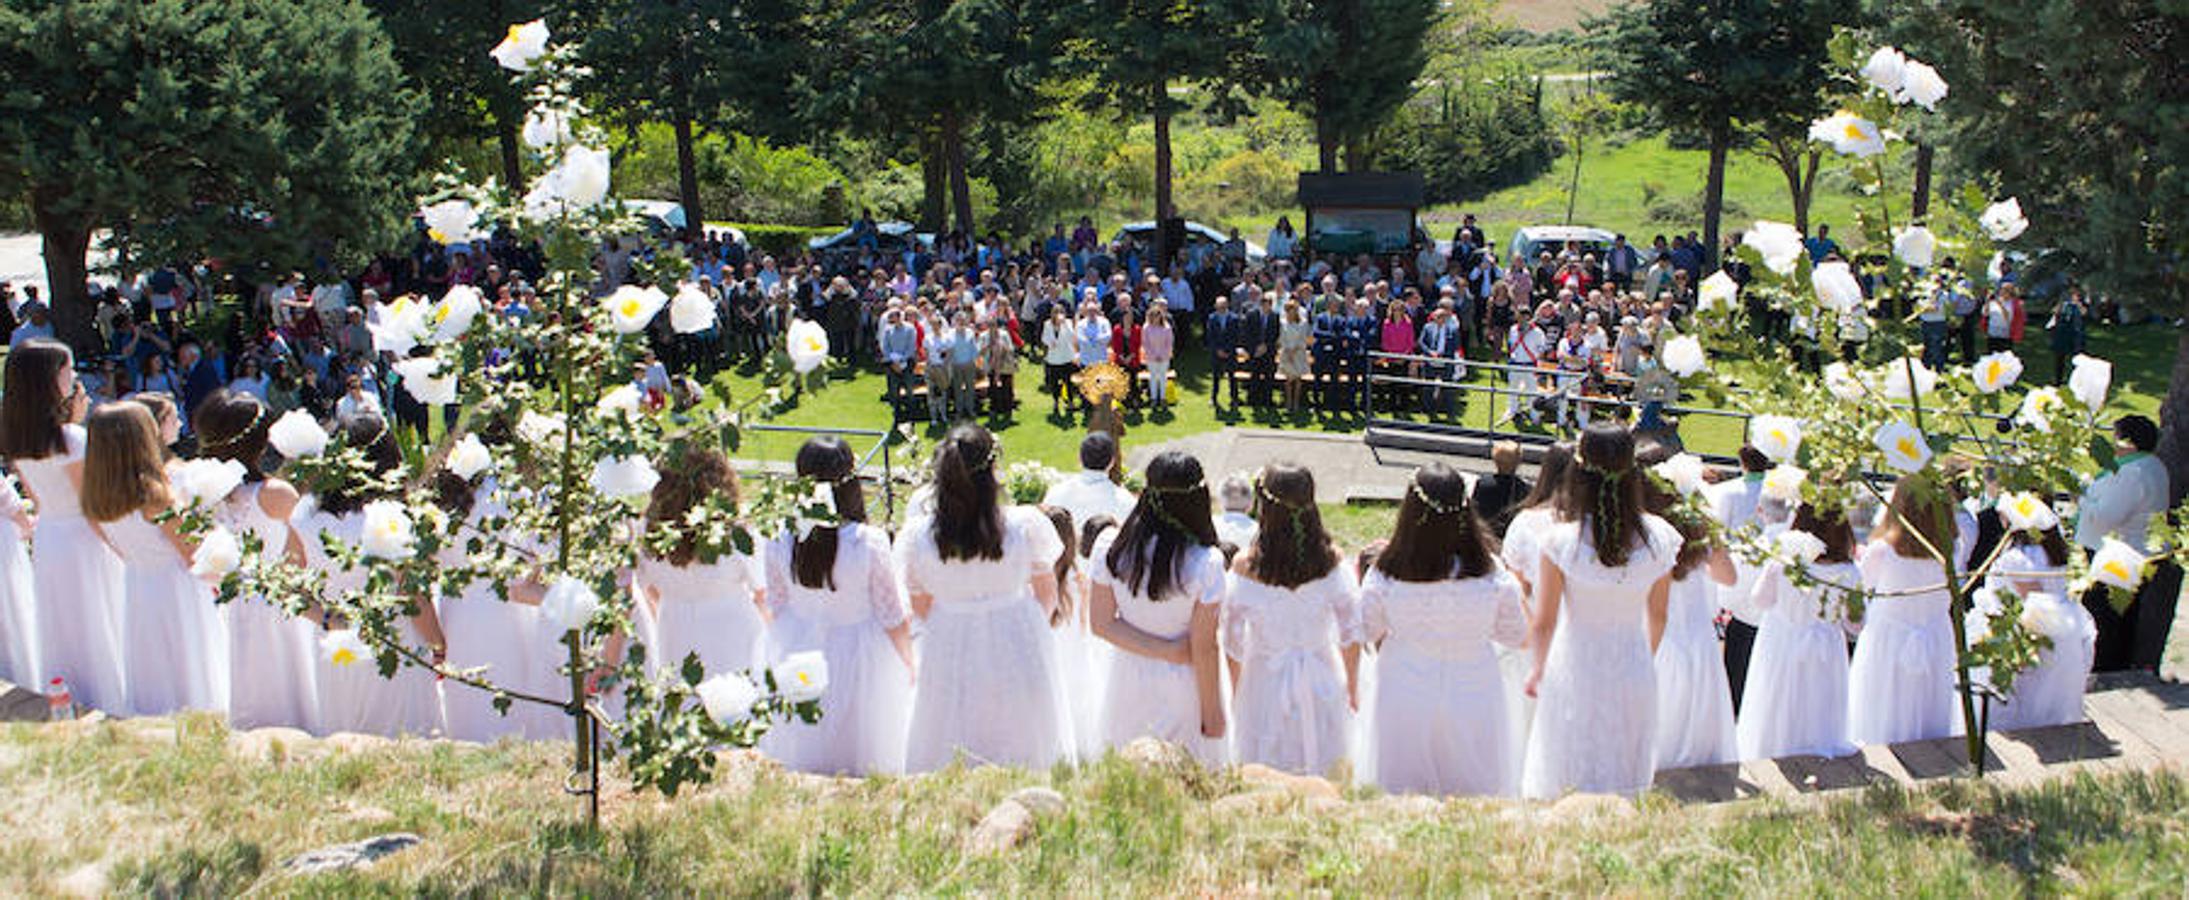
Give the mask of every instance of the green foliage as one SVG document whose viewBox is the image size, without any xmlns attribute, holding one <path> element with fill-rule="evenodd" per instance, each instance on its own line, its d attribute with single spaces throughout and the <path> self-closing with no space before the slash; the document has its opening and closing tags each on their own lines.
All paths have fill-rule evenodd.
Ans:
<svg viewBox="0 0 2189 900">
<path fill-rule="evenodd" d="M 1270 92 L 1315 121 L 1326 166 L 1335 170 L 1335 155 L 1339 146 L 1357 147 L 1390 123 L 1391 113 L 1415 94 L 1415 84 L 1430 60 L 1428 36 L 1439 28 L 1443 4 L 1440 0 L 1280 0 L 1270 21 L 1258 28 L 1260 46 L 1255 58 Z"/>
<path fill-rule="evenodd" d="M 1447 84 L 1399 110 L 1373 166 L 1378 169 L 1422 172 L 1431 203 L 1477 199 L 1494 190 L 1527 181 L 1548 168 L 1555 154 L 1554 140 L 1531 78 L 1510 70 L 1474 87 L 1460 88 Z"/>
<path fill-rule="evenodd" d="M 831 188 L 841 188 L 848 179 L 835 165 L 803 146 L 778 146 L 761 138 L 732 133 L 703 135 L 693 142 L 702 208 L 709 219 L 822 226 L 847 220 L 840 208 L 830 216 L 826 200 Z M 675 140 L 671 125 L 649 121 L 624 134 L 615 146 L 619 189 L 624 196 L 676 200 L 679 192 Z"/>
</svg>

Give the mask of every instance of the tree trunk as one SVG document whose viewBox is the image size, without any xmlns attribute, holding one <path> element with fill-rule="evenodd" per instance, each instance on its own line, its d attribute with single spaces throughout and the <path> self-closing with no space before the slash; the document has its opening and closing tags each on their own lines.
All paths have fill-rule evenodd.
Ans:
<svg viewBox="0 0 2189 900">
<path fill-rule="evenodd" d="M 1714 269 L 1718 261 L 1720 225 L 1723 203 L 1725 167 L 1732 137 L 1731 125 L 1728 120 L 1720 119 L 1711 128 L 1705 190 L 1703 200 L 1703 250 L 1706 269 Z"/>
<path fill-rule="evenodd" d="M 679 114 L 674 123 L 680 198 L 685 220 L 683 234 L 687 240 L 695 240 L 703 233 L 705 218 L 702 210 L 696 168 L 693 128 L 693 123 L 688 115 Z"/>
<path fill-rule="evenodd" d="M 944 112 L 941 129 L 941 139 L 953 215 L 957 229 L 971 239 L 976 233 L 967 168 L 962 115 L 956 109 Z"/>
<path fill-rule="evenodd" d="M 1335 124 L 1330 119 L 1329 114 L 1321 109 L 1321 102 L 1322 91 L 1318 90 L 1317 95 L 1318 110 L 1314 121 L 1319 171 L 1326 174 L 1337 172 L 1339 159 L 1339 141 Z"/>
<path fill-rule="evenodd" d="M 1344 149 L 1344 159 L 1345 171 L 1350 172 L 1366 171 L 1369 167 L 1367 160 L 1368 153 L 1365 141 L 1358 139 L 1346 141 Z"/>
<path fill-rule="evenodd" d="M 947 201 L 946 190 L 945 163 L 940 141 L 930 132 L 923 131 L 921 139 L 922 151 L 922 173 L 923 191 L 920 228 L 931 233 L 941 232 L 945 223 Z"/>
<path fill-rule="evenodd" d="M 32 191 L 31 198 L 33 221 L 41 236 L 41 249 L 47 276 L 46 302 L 56 336 L 76 350 L 80 356 L 98 352 L 101 344 L 95 325 L 95 306 L 88 290 L 88 250 L 91 238 L 91 225 L 79 217 L 57 213 L 52 207 L 57 198 L 50 191 Z"/>
<path fill-rule="evenodd" d="M 1926 220 L 1930 198 L 1934 151 L 1934 147 L 1928 143 L 1918 144 L 1913 177 L 1913 193 L 1911 201 L 1911 223 L 1921 223 Z"/>
<path fill-rule="evenodd" d="M 521 156 L 520 123 L 507 117 L 496 116 L 496 135 L 499 148 L 503 185 L 515 195 L 522 196 L 525 191 Z"/>
<path fill-rule="evenodd" d="M 1794 223 L 1797 230 L 1806 236 L 1810 230 L 1809 216 L 1813 198 L 1814 179 L 1821 156 L 1805 149 L 1808 142 L 1781 136 L 1770 140 L 1768 156 L 1777 167 L 1787 184 Z"/>
<path fill-rule="evenodd" d="M 2170 374 L 2169 387 L 2157 415 L 2162 428 L 2155 455 L 2166 466 L 2170 476 L 2169 506 L 2180 503 L 2185 496 L 2189 496 L 2189 329 L 2177 329 L 2177 349 Z M 2178 311 L 2189 311 L 2189 289 L 2176 286 L 2176 301 L 2171 305 Z"/>
<path fill-rule="evenodd" d="M 1155 216 L 1159 224 L 1176 216 L 1172 188 L 1172 149 L 1170 135 L 1172 113 L 1167 95 L 1167 81 L 1158 81 L 1156 89 L 1156 99 L 1154 113 L 1154 172 Z"/>
</svg>

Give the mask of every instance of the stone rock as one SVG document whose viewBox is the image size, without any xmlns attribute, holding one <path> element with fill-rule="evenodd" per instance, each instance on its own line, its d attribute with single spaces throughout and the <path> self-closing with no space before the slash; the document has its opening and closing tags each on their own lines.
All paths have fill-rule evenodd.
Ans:
<svg viewBox="0 0 2189 900">
<path fill-rule="evenodd" d="M 1023 841 L 1034 830 L 1036 818 L 1032 811 L 1015 801 L 1007 799 L 990 810 L 975 827 L 968 837 L 968 850 L 975 855 L 991 855 L 1010 850 Z"/>
<path fill-rule="evenodd" d="M 307 733 L 298 729 L 281 727 L 266 727 L 230 733 L 227 738 L 227 747 L 231 754 L 243 758 L 271 761 L 295 755 L 301 747 L 310 746 L 313 740 Z"/>
<path fill-rule="evenodd" d="M 1174 770 L 1198 765 L 1189 752 L 1182 746 L 1150 737 L 1142 737 L 1132 741 L 1117 751 L 1118 756 L 1142 770 Z"/>
<path fill-rule="evenodd" d="M 109 892 L 108 888 L 106 868 L 102 862 L 94 862 L 74 869 L 57 881 L 54 887 L 64 896 L 91 898 L 106 896 Z"/>
<path fill-rule="evenodd" d="M 1010 795 L 1007 800 L 1018 804 L 1039 818 L 1047 818 L 1064 812 L 1066 808 L 1066 799 L 1058 792 L 1047 787 L 1031 786 L 1019 790 Z"/>
<path fill-rule="evenodd" d="M 1225 816 L 1247 816 L 1276 814 L 1285 811 L 1295 802 L 1293 795 L 1279 789 L 1261 788 L 1225 796 L 1214 801 L 1211 805 L 1211 810 Z"/>
<path fill-rule="evenodd" d="M 324 746 L 331 750 L 352 753 L 362 753 L 385 749 L 395 744 L 395 740 L 383 736 L 351 732 L 339 732 L 327 736 L 321 740 Z"/>
<path fill-rule="evenodd" d="M 1563 798 L 1553 804 L 1549 810 L 1550 818 L 1563 821 L 1578 821 L 1595 818 L 1630 818 L 1638 815 L 1638 809 L 1629 798 L 1613 795 L 1576 793 Z"/>
<path fill-rule="evenodd" d="M 1338 788 L 1329 781 L 1320 777 L 1290 774 L 1259 764 L 1248 764 L 1238 768 L 1237 773 L 1241 780 L 1249 785 L 1272 788 L 1300 797 L 1337 799 L 1341 796 Z"/>
<path fill-rule="evenodd" d="M 418 835 L 407 833 L 390 833 L 347 844 L 329 846 L 304 853 L 285 862 L 283 868 L 292 875 L 306 875 L 366 868 L 385 857 L 418 845 L 423 841 Z"/>
<path fill-rule="evenodd" d="M 1383 804 L 1392 812 L 1411 817 L 1433 817 L 1441 812 L 1443 805 L 1437 798 L 1420 795 L 1403 795 L 1383 799 Z"/>
</svg>

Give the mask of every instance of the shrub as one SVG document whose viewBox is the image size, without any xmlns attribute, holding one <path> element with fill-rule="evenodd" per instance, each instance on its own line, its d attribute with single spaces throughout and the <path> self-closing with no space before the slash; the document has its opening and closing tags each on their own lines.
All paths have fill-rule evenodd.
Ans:
<svg viewBox="0 0 2189 900">
<path fill-rule="evenodd" d="M 1372 168 L 1387 171 L 1417 171 L 1423 175 L 1430 205 L 1478 198 L 1500 188 L 1526 182 L 1546 169 L 1556 155 L 1556 144 L 1532 79 L 1513 71 L 1455 91 L 1453 81 L 1423 93 L 1394 114 L 1372 159 Z"/>
</svg>

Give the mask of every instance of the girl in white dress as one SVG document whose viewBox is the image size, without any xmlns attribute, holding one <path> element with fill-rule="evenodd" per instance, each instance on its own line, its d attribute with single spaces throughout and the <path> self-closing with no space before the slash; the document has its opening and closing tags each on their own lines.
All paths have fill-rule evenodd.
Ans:
<svg viewBox="0 0 2189 900">
<path fill-rule="evenodd" d="M 539 630 L 537 606 L 518 601 L 521 591 L 512 589 L 508 598 L 498 596 L 492 581 L 472 579 L 453 595 L 439 596 L 435 611 L 447 641 L 447 666 L 459 670 L 479 669 L 482 679 L 508 689 L 533 693 L 536 686 L 526 682 L 536 663 L 529 656 L 545 649 L 531 639 Z M 492 692 L 451 680 L 443 681 L 442 690 L 448 737 L 461 741 L 488 742 L 504 736 L 520 736 L 537 705 L 513 701 L 506 714 L 494 708 Z M 450 471 L 437 473 L 434 484 L 438 505 L 455 521 L 466 523 L 457 540 L 439 550 L 437 558 L 443 566 L 454 570 L 470 564 L 466 544 L 473 540 L 494 541 L 499 537 L 482 531 L 487 521 L 505 516 L 491 496 L 481 496 L 481 488 Z M 567 696 L 566 688 L 546 696 Z"/>
<path fill-rule="evenodd" d="M 637 564 L 635 584 L 652 611 L 650 632 L 642 627 L 641 637 L 647 644 L 648 673 L 677 672 L 689 655 L 697 654 L 707 673 L 726 673 L 764 667 L 767 632 L 757 560 L 752 555 L 728 551 L 712 559 L 703 558 L 689 535 L 665 559 L 645 554 Z M 665 462 L 645 515 L 649 530 L 682 522 L 688 511 L 718 497 L 735 506 L 739 487 L 727 457 L 712 448 L 694 447 Z"/>
<path fill-rule="evenodd" d="M 2067 594 L 2065 575 L 2057 574 L 2068 564 L 2067 544 L 2056 526 L 2041 532 L 2012 532 L 2007 539 L 2013 543 L 1992 565 L 1987 584 L 1995 590 L 2011 590 L 2023 600 L 2022 624 L 2051 641 L 2033 666 L 2017 674 L 2008 699 L 1991 703 L 1987 724 L 1994 730 L 2013 730 L 2084 722 L 2084 691 L 2094 658 L 2096 627 L 2089 610 Z"/>
<path fill-rule="evenodd" d="M 1562 440 L 1545 448 L 1539 463 L 1537 480 L 1509 522 L 1499 544 L 1499 558 L 1520 583 L 1522 608 L 1533 621 L 1533 587 L 1539 565 L 1541 541 L 1562 516 L 1559 503 L 1573 458 L 1573 444 Z M 1533 724 L 1535 700 L 1524 692 L 1524 684 L 1533 667 L 1533 653 L 1500 646 L 1496 648 L 1507 691 L 1514 730 L 1524 742 Z"/>
<path fill-rule="evenodd" d="M 127 672 L 129 712 L 141 716 L 165 715 L 188 709 L 212 711 L 220 708 L 219 684 L 226 668 L 225 636 L 209 587 L 191 572 L 195 543 L 182 535 L 178 519 L 156 525 L 152 520 L 176 507 L 164 465 L 158 427 L 149 408 L 133 401 L 108 404 L 89 416 L 82 507 L 123 560 L 125 592 L 123 651 L 129 661 Z"/>
<path fill-rule="evenodd" d="M 1526 688 L 1538 701 L 1523 768 L 1522 793 L 1532 799 L 1554 799 L 1569 791 L 1636 796 L 1651 786 L 1655 769 L 1656 717 L 1655 650 L 1665 628 L 1672 571 L 1682 542 L 1679 532 L 1662 519 L 1644 512 L 1643 475 L 1634 468 L 1634 437 L 1622 426 L 1600 422 L 1585 430 L 1579 442 L 1566 496 L 1569 520 L 1555 525 L 1543 541 L 1532 635 L 1535 660 Z"/>
<path fill-rule="evenodd" d="M 376 657 L 339 665 L 321 654 L 317 677 L 319 692 L 319 726 L 322 733 L 351 732 L 389 736 L 437 737 L 446 730 L 439 681 L 432 671 L 405 661 L 392 676 L 382 677 Z M 310 566 L 326 574 L 322 596 L 333 597 L 364 589 L 369 573 L 361 566 L 344 566 L 330 553 L 333 546 L 358 547 L 364 538 L 364 505 L 374 498 L 346 488 L 319 496 L 316 509 L 299 508 Z M 342 425 L 345 446 L 361 448 L 379 476 L 395 472 L 401 465 L 400 453 L 383 419 L 368 415 L 351 419 Z M 407 638 L 419 655 L 437 665 L 445 662 L 446 641 L 431 603 L 420 600 L 407 620 Z M 329 621 L 330 628 L 344 627 L 342 623 Z"/>
<path fill-rule="evenodd" d="M 1091 539 L 1084 538 L 1071 512 L 1061 506 L 1039 505 L 1038 509 L 1049 519 L 1062 548 L 1055 567 L 1058 603 L 1050 619 L 1051 630 L 1055 640 L 1072 744 L 1080 760 L 1097 760 L 1108 746 L 1101 733 L 1102 695 L 1112 651 L 1091 633 L 1087 599 L 1091 589 L 1088 576 L 1089 564 L 1084 558 L 1093 548 Z M 1116 523 L 1109 515 L 1096 515 L 1086 523 L 1091 526 L 1106 523 L 1099 531 L 1114 530 Z"/>
<path fill-rule="evenodd" d="M 34 339 L 17 346 L 7 355 L 4 397 L 0 397 L 0 452 L 14 464 L 39 514 L 32 535 L 37 656 L 44 679 L 63 678 L 78 704 L 119 714 L 127 712 L 125 669 L 121 648 L 122 564 L 80 510 L 85 434 L 80 422 L 86 411 L 86 394 L 75 373 L 71 351 L 57 342 Z"/>
<path fill-rule="evenodd" d="M 0 472 L 0 518 L 7 520 L 0 523 L 0 678 L 34 688 L 41 688 L 35 638 L 37 633 L 31 563 L 26 548 L 35 523 L 12 478 Z"/>
<path fill-rule="evenodd" d="M 822 653 L 829 672 L 829 688 L 820 700 L 822 715 L 818 723 L 785 722 L 769 733 L 771 753 L 793 770 L 837 776 L 902 773 L 916 664 L 903 586 L 892 560 L 888 534 L 866 522 L 866 505 L 851 449 L 838 437 L 826 436 L 809 440 L 796 455 L 796 474 L 827 486 L 839 524 L 778 536 L 765 547 L 766 599 L 775 619 L 770 631 L 775 659 L 806 650 Z"/>
<path fill-rule="evenodd" d="M 1435 463 L 1417 470 L 1399 509 L 1395 532 L 1365 577 L 1361 592 L 1362 635 L 1376 650 L 1369 742 L 1376 782 L 1389 792 L 1440 795 L 1514 796 L 1518 788 L 1520 744 L 1493 645 L 1522 646 L 1528 630 L 1519 581 L 1496 560 L 1486 526 L 1477 518 L 1464 477 L 1447 465 Z"/>
<path fill-rule="evenodd" d="M 1355 573 L 1344 565 L 1323 527 L 1315 500 L 1314 476 L 1305 468 L 1280 462 L 1265 468 L 1258 485 L 1256 515 L 1260 528 L 1254 544 L 1237 555 L 1223 603 L 1223 637 L 1226 654 L 1240 662 L 1234 706 L 1237 725 L 1234 744 L 1237 760 L 1295 773 L 1325 776 L 1348 755 L 1353 713 L 1358 699 L 1360 629 Z"/>
<path fill-rule="evenodd" d="M 925 622 L 919 650 L 923 670 L 916 688 L 905 763 L 909 772 L 933 772 L 963 754 L 969 763 L 1045 768 L 1069 756 L 1070 731 L 1065 722 L 1057 659 L 1048 623 L 1056 604 L 1054 563 L 1063 549 L 1050 522 L 1034 507 L 1001 507 L 996 441 L 984 428 L 962 424 L 938 446 L 933 466 L 934 508 L 932 516 L 914 516 L 899 535 L 894 552 L 915 615 Z"/>
<path fill-rule="evenodd" d="M 1220 767 L 1226 760 L 1221 656 L 1218 644 L 1219 612 L 1225 584 L 1225 568 L 1216 538 L 1202 467 L 1196 458 L 1174 450 L 1155 456 L 1146 469 L 1147 486 L 1121 526 L 1098 539 L 1090 558 L 1089 622 L 1092 634 L 1112 647 L 1101 718 L 1104 744 L 1118 748 L 1144 736 L 1183 746 L 1205 766 Z"/>
<path fill-rule="evenodd" d="M 1846 756 L 1858 749 L 1847 738 L 1849 665 L 1845 630 L 1847 602 L 1861 581 L 1853 560 L 1854 538 L 1847 515 L 1803 505 L 1798 508 L 1788 531 L 1810 535 L 1823 544 L 1823 554 L 1805 566 L 1807 586 L 1796 585 L 1781 562 L 1765 565 L 1752 594 L 1752 605 L 1762 616 L 1749 668 L 1736 732 L 1741 759 L 1758 760 L 1800 755 L 1830 757 Z"/>
<path fill-rule="evenodd" d="M 1709 520 L 1681 516 L 1673 493 L 1649 481 L 1650 508 L 1673 525 L 1682 538 L 1669 589 L 1665 629 L 1654 656 L 1657 678 L 1656 767 L 1665 770 L 1730 763 L 1738 760 L 1734 707 L 1715 622 L 1719 608 L 1713 585 L 1732 585 L 1737 576 L 1731 555 L 1713 539 Z"/>
<path fill-rule="evenodd" d="M 240 730 L 264 727 L 288 727 L 316 733 L 318 699 L 316 654 L 319 628 L 315 617 L 291 616 L 278 603 L 264 596 L 245 594 L 227 605 L 225 646 L 228 652 L 226 678 L 229 727 Z M 233 461 L 245 468 L 244 480 L 214 511 L 214 520 L 242 538 L 256 537 L 262 555 L 280 557 L 287 565 L 306 565 L 305 543 L 289 520 L 299 508 L 300 496 L 290 482 L 264 474 L 260 466 L 267 453 L 272 415 L 255 397 L 221 390 L 200 403 L 192 419 L 202 459 Z"/>
<path fill-rule="evenodd" d="M 1849 739 L 1861 744 L 1881 744 L 1942 738 L 1960 733 L 1962 724 L 1956 690 L 1956 654 L 1943 567 L 1927 547 L 1951 551 L 1958 539 L 1953 507 L 1943 487 L 1925 475 L 1910 475 L 1897 482 L 1887 512 L 1858 561 L 1862 587 L 1871 592 L 1850 670 Z"/>
</svg>

